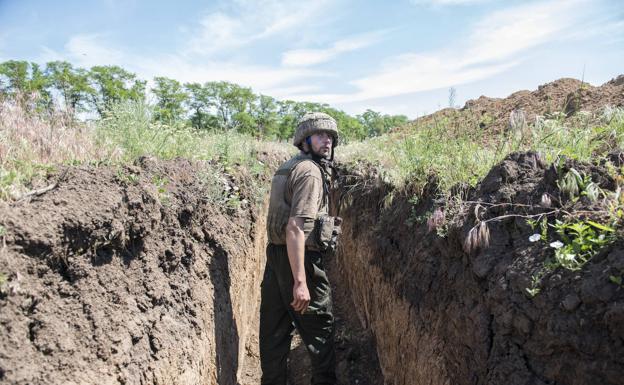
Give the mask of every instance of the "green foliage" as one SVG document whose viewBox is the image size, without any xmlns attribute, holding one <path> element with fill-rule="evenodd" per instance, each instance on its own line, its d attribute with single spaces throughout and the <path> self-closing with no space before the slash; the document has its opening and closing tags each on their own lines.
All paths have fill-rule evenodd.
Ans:
<svg viewBox="0 0 624 385">
<path fill-rule="evenodd" d="M 152 91 L 156 99 L 156 106 L 152 114 L 154 120 L 172 126 L 182 126 L 188 124 L 198 130 L 220 131 L 234 131 L 258 137 L 284 140 L 292 137 L 298 120 L 307 112 L 319 111 L 328 113 L 337 120 L 342 144 L 372 136 L 378 136 L 397 126 L 405 124 L 408 118 L 401 115 L 395 116 L 385 115 L 369 110 L 355 117 L 322 103 L 298 102 L 288 100 L 278 101 L 269 96 L 254 94 L 250 88 L 223 81 L 179 84 L 178 80 L 155 76 Z M 138 79 L 135 75 L 118 66 L 94 66 L 89 70 L 73 67 L 70 63 L 62 61 L 49 62 L 43 72 L 37 64 L 23 61 L 7 61 L 0 64 L 0 94 L 20 101 L 25 107 L 31 105 L 30 98 L 36 94 L 34 106 L 38 111 L 53 111 L 55 98 L 73 119 L 75 112 L 92 112 L 104 118 L 113 105 L 128 101 L 144 101 L 146 91 L 146 81 Z"/>
<path fill-rule="evenodd" d="M 419 195 L 413 195 L 408 201 L 411 205 L 410 215 L 405 222 L 406 226 L 411 227 L 417 224 L 421 224 L 426 222 L 428 217 L 431 215 L 432 211 L 427 212 L 423 215 L 418 215 L 416 208 L 420 200 Z"/>
<path fill-rule="evenodd" d="M 544 270 L 540 270 L 539 272 L 533 275 L 531 279 L 531 283 L 530 287 L 525 289 L 529 295 L 531 297 L 535 297 L 541 290 L 540 286 L 541 282 L 542 279 L 545 273 Z"/>
<path fill-rule="evenodd" d="M 181 120 L 185 112 L 183 106 L 183 105 L 188 99 L 188 95 L 180 83 L 176 80 L 163 77 L 155 77 L 154 80 L 156 85 L 152 90 L 157 99 L 154 115 L 155 120 L 165 123 L 174 123 Z"/>
<path fill-rule="evenodd" d="M 91 89 L 89 96 L 90 101 L 92 105 L 101 117 L 104 116 L 105 112 L 112 107 L 113 104 L 119 103 L 127 100 L 140 101 L 145 98 L 145 90 L 146 82 L 137 79 L 136 75 L 125 70 L 117 66 L 93 66 L 88 73 L 88 79 Z"/>
<path fill-rule="evenodd" d="M 551 225 L 562 240 L 560 243 L 554 242 L 550 246 L 555 248 L 555 259 L 559 265 L 569 270 L 580 270 L 584 264 L 588 262 L 601 248 L 611 243 L 615 240 L 615 229 L 609 226 L 588 220 L 567 222 L 556 220 L 555 224 Z"/>
<path fill-rule="evenodd" d="M 496 161 L 501 158 L 495 147 L 484 146 L 473 137 L 481 133 L 485 134 L 484 130 L 478 127 L 479 133 L 471 133 L 469 129 L 458 133 L 453 137 L 449 137 L 448 126 L 448 121 L 444 120 L 420 126 L 414 132 L 391 134 L 376 138 L 372 138 L 341 149 L 339 159 L 347 159 L 351 161 L 368 161 L 381 166 L 385 171 L 389 181 L 397 186 L 401 186 L 408 180 L 412 183 L 424 185 L 432 173 L 436 174 L 439 180 L 440 188 L 444 191 L 459 183 L 468 183 L 473 185 L 486 174 Z"/>
<path fill-rule="evenodd" d="M 0 237 L 5 236 L 6 234 L 6 228 L 4 226 L 0 225 Z"/>
<path fill-rule="evenodd" d="M 123 183 L 131 185 L 135 185 L 138 184 L 139 180 L 139 175 L 135 174 L 134 173 L 129 171 L 125 171 L 122 167 L 118 167 L 116 171 L 116 176 L 117 180 Z"/>
<path fill-rule="evenodd" d="M 62 102 L 67 109 L 72 112 L 83 111 L 87 109 L 86 105 L 89 95 L 94 92 L 88 81 L 88 72 L 81 68 L 74 68 L 70 63 L 63 61 L 56 61 L 47 63 L 45 72 L 53 88 L 60 93 Z"/>
<path fill-rule="evenodd" d="M 45 75 L 38 64 L 24 61 L 10 61 L 0 63 L 0 95 L 5 94 L 17 100 L 25 109 L 29 110 L 33 109 L 40 110 L 44 110 L 50 106 L 51 102 L 51 96 L 48 90 L 49 84 L 49 80 Z M 29 105 L 31 100 L 34 100 L 34 106 Z"/>
<path fill-rule="evenodd" d="M 613 275 L 610 275 L 609 278 L 610 282 L 611 282 L 619 286 L 623 286 L 623 281 L 622 276 L 618 275 L 617 276 Z"/>
<path fill-rule="evenodd" d="M 162 159 L 168 159 L 176 157 L 194 158 L 199 145 L 197 134 L 187 127 L 167 125 L 153 121 L 152 117 L 154 113 L 153 108 L 142 101 L 126 101 L 112 106 L 108 114 L 97 122 L 96 139 L 101 147 L 108 149 L 109 153 L 109 159 L 121 159 L 127 161 L 132 161 L 143 155 L 152 155 Z"/>
<path fill-rule="evenodd" d="M 398 115 L 394 116 L 386 115 L 368 109 L 362 114 L 357 116 L 357 119 L 364 128 L 367 137 L 375 137 L 386 133 L 392 128 L 404 125 L 408 122 L 408 118 L 403 115 Z"/>
<path fill-rule="evenodd" d="M 597 200 L 601 194 L 604 195 L 604 191 L 602 191 L 596 183 L 591 180 L 591 176 L 578 172 L 576 169 L 572 168 L 558 180 L 557 184 L 562 193 L 568 196 L 569 200 L 576 200 L 581 196 L 585 196 L 592 202 Z"/>
<path fill-rule="evenodd" d="M 163 205 L 168 205 L 170 202 L 170 196 L 166 186 L 169 184 L 169 179 L 164 176 L 160 175 L 154 175 L 152 178 L 152 183 L 156 186 L 159 200 Z"/>
<path fill-rule="evenodd" d="M 594 256 L 603 248 L 616 240 L 614 225 L 608 225 L 589 220 L 571 219 L 567 221 L 555 220 L 555 224 L 548 224 L 547 219 L 544 215 L 540 220 L 526 220 L 533 230 L 540 229 L 539 239 L 528 238 L 532 242 L 540 241 L 548 243 L 548 228 L 550 227 L 554 229 L 558 239 L 548 245 L 554 249 L 554 255 L 546 260 L 538 272 L 532 276 L 531 285 L 525 290 L 532 298 L 540 292 L 540 284 L 545 275 L 561 267 L 573 271 L 578 271 Z"/>
<path fill-rule="evenodd" d="M 24 186 L 28 187 L 33 179 L 43 179 L 47 173 L 54 170 L 54 166 L 35 163 L 28 161 L 13 160 L 9 159 L 10 164 L 0 166 L 0 200 L 8 200 L 15 196 L 19 196 L 21 192 L 16 188 L 19 186 Z"/>
<path fill-rule="evenodd" d="M 337 155 L 342 162 L 367 162 L 379 168 L 386 181 L 396 186 L 403 186 L 408 179 L 411 183 L 425 184 L 431 174 L 435 174 L 441 190 L 446 191 L 460 183 L 474 185 L 485 176 L 490 169 L 512 151 L 532 151 L 540 153 L 544 162 L 554 162 L 565 157 L 587 162 L 618 148 L 624 148 L 624 108 L 605 108 L 602 114 L 592 120 L 582 114 L 565 122 L 559 119 L 538 118 L 534 124 L 523 125 L 524 132 L 518 134 L 507 131 L 492 131 L 480 119 L 491 119 L 486 116 L 472 117 L 461 111 L 454 111 L 452 119 L 448 117 L 425 119 L 402 130 L 379 137 L 373 137 L 341 147 Z M 592 199 L 599 198 L 603 192 L 581 174 L 581 189 L 578 193 Z"/>
</svg>

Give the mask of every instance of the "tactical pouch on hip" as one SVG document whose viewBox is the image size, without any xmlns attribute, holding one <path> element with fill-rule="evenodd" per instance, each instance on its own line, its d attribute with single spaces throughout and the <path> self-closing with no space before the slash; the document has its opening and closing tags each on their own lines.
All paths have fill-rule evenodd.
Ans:
<svg viewBox="0 0 624 385">
<path fill-rule="evenodd" d="M 342 219 L 339 217 L 335 217 L 323 214 L 318 217 L 315 222 L 315 229 L 317 245 L 320 251 L 329 252 L 333 252 L 336 250 L 339 236 L 341 233 L 341 225 Z"/>
</svg>

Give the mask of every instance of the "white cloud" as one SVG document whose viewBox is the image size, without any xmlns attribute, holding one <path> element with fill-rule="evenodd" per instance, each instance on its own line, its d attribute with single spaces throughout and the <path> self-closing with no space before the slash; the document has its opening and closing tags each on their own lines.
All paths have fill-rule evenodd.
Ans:
<svg viewBox="0 0 624 385">
<path fill-rule="evenodd" d="M 525 50 L 557 38 L 559 33 L 575 25 L 581 15 L 577 12 L 582 1 L 566 0 L 531 4 L 495 12 L 487 16 L 478 23 L 470 36 L 468 43 L 470 48 L 465 53 L 465 64 L 470 64 L 504 59 Z"/>
<path fill-rule="evenodd" d="M 148 79 L 158 76 L 166 76 L 184 82 L 228 81 L 244 86 L 253 88 L 256 93 L 261 92 L 273 96 L 269 91 L 273 89 L 278 90 L 282 87 L 293 87 L 289 84 L 305 81 L 307 79 L 330 76 L 325 72 L 315 71 L 306 69 L 270 67 L 222 61 L 203 61 L 199 63 L 188 61 L 184 56 L 172 55 L 167 57 L 149 58 L 134 61 L 134 65 L 125 66 Z"/>
<path fill-rule="evenodd" d="M 317 92 L 318 87 L 302 86 L 298 83 L 333 75 L 328 72 L 324 72 L 302 68 L 291 68 L 275 67 L 242 63 L 229 60 L 198 59 L 188 55 L 178 53 L 148 57 L 135 55 L 121 50 L 108 43 L 104 38 L 105 34 L 93 34 L 91 35 L 76 35 L 71 37 L 64 46 L 62 51 L 56 51 L 44 46 L 37 61 L 44 62 L 59 60 L 68 61 L 78 67 L 89 68 L 95 65 L 119 65 L 128 70 L 137 74 L 140 78 L 150 81 L 156 76 L 163 76 L 178 80 L 182 83 L 189 82 L 226 81 L 253 88 L 256 93 L 260 92 L 273 96 L 282 95 L 286 97 L 295 92 Z"/>
<path fill-rule="evenodd" d="M 321 91 L 321 86 L 315 85 L 306 84 L 304 85 L 297 85 L 281 87 L 271 88 L 267 89 L 264 93 L 267 95 L 274 97 L 278 99 L 291 99 L 295 96 L 301 94 L 308 94 Z M 328 75 L 319 75 L 319 77 L 326 76 L 330 76 Z"/>
<path fill-rule="evenodd" d="M 123 60 L 123 52 L 109 46 L 103 41 L 101 35 L 94 34 L 92 35 L 77 35 L 71 38 L 65 46 L 68 55 L 76 61 L 80 66 L 89 67 L 97 65 L 109 65 L 120 64 Z"/>
<path fill-rule="evenodd" d="M 380 41 L 385 32 L 383 31 L 375 31 L 342 39 L 337 41 L 327 48 L 321 49 L 303 49 L 291 50 L 284 53 L 282 57 L 282 64 L 286 66 L 309 66 L 329 61 L 338 55 L 344 53 L 361 49 L 376 43 Z"/>
<path fill-rule="evenodd" d="M 300 99 L 313 100 L 321 100 L 331 103 L 342 103 L 379 98 L 449 87 L 487 78 L 520 64 L 523 52 L 565 36 L 565 32 L 579 27 L 579 21 L 583 14 L 583 0 L 568 0 L 536 3 L 509 8 L 489 14 L 474 26 L 468 37 L 455 46 L 429 52 L 404 54 L 386 59 L 379 71 L 351 82 L 355 89 L 353 93 L 337 94 L 299 95 Z"/>
<path fill-rule="evenodd" d="M 320 16 L 326 11 L 329 4 L 328 0 L 305 1 L 285 0 L 238 0 L 207 15 L 201 21 L 201 27 L 196 36 L 189 41 L 186 53 L 207 55 L 226 50 L 233 50 L 255 41 L 310 24 L 317 18 L 321 20 Z"/>
<path fill-rule="evenodd" d="M 125 60 L 124 54 L 120 50 L 113 48 L 103 39 L 103 35 L 99 34 L 92 34 L 88 35 L 80 34 L 71 37 L 64 46 L 63 52 L 59 52 L 44 46 L 40 55 L 39 61 L 44 62 L 59 60 L 68 61 L 77 66 L 87 68 L 98 65 L 121 65 Z"/>
</svg>

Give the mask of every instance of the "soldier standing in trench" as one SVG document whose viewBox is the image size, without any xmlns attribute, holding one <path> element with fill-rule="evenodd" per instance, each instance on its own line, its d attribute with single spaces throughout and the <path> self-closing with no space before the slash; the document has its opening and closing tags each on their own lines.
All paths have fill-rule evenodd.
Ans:
<svg viewBox="0 0 624 385">
<path fill-rule="evenodd" d="M 285 385 L 287 381 L 287 361 L 293 331 L 296 327 L 311 357 L 312 365 L 312 384 L 335 384 L 334 318 L 332 313 L 331 290 L 323 264 L 323 256 L 335 248 L 340 229 L 340 218 L 329 216 L 329 195 L 334 149 L 339 141 L 336 121 L 327 114 L 317 112 L 305 114 L 298 124 L 293 144 L 302 151 L 281 166 L 273 176 L 267 222 L 268 241 L 267 250 L 267 261 L 261 289 L 260 332 L 260 355 L 262 371 L 262 385 Z"/>
</svg>

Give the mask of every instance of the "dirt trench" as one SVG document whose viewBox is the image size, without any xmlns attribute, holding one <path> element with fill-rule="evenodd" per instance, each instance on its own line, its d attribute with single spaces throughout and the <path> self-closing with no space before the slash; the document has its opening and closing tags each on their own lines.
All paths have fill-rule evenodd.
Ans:
<svg viewBox="0 0 624 385">
<path fill-rule="evenodd" d="M 268 174 L 260 178 L 247 174 L 244 168 L 217 172 L 214 164 L 181 160 L 165 161 L 143 158 L 133 167 L 71 167 L 56 188 L 44 194 L 13 203 L 1 203 L 0 287 L 0 384 L 233 384 L 248 385 L 260 383 L 258 344 L 259 289 L 265 262 L 266 231 L 265 226 Z M 338 286 L 335 291 L 336 298 L 338 366 L 340 383 L 379 384 L 381 379 L 371 334 L 355 324 L 347 295 Z M 290 380 L 292 384 L 309 384 L 309 359 L 299 339 L 295 337 L 290 362 Z M 50 175 L 50 184 L 64 173 Z M 277 165 L 278 160 L 265 159 L 265 163 Z"/>
<path fill-rule="evenodd" d="M 0 384 L 258 384 L 260 376 L 257 342 L 259 287 L 264 265 L 266 204 L 259 198 L 270 177 L 254 178 L 243 170 L 215 173 L 213 165 L 179 160 L 163 162 L 144 158 L 135 167 L 73 167 L 56 189 L 27 201 L 1 205 L 0 225 L 5 228 L 0 251 L 0 272 L 6 277 L 0 288 Z M 542 280 L 542 292 L 532 299 L 525 294 L 532 275 L 550 252 L 527 241 L 531 231 L 520 218 L 491 223 L 491 246 L 468 253 L 461 246 L 474 220 L 475 206 L 457 211 L 442 238 L 419 218 L 426 218 L 439 204 L 434 179 L 421 191 L 394 191 L 373 172 L 343 169 L 338 197 L 344 233 L 338 254 L 326 261 L 333 286 L 337 328 L 338 375 L 340 384 L 622 384 L 624 369 L 624 289 L 608 281 L 610 275 L 624 273 L 624 255 L 620 242 L 597 256 L 580 272 L 558 271 Z M 536 154 L 512 154 L 473 189 L 465 189 L 465 199 L 483 203 L 536 203 L 545 192 L 556 195 L 556 170 L 543 164 Z M 303 345 L 295 343 L 289 360 L 291 384 L 309 384 L 309 363 Z M 602 165 L 576 165 L 606 190 L 614 190 L 614 181 Z M 498 205 L 479 214 L 481 219 L 515 212 L 511 208 Z M 415 193 L 422 197 L 416 206 L 411 199 Z"/>
</svg>

